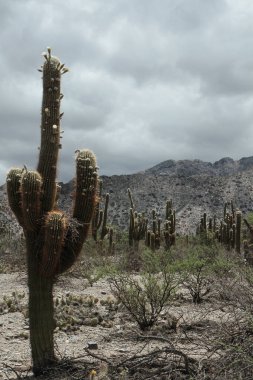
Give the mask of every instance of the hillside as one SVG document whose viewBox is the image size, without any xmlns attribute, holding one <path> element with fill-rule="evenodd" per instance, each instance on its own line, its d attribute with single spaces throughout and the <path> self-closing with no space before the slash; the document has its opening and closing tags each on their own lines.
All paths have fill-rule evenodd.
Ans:
<svg viewBox="0 0 253 380">
<path fill-rule="evenodd" d="M 131 189 L 136 207 L 139 212 L 144 212 L 149 216 L 153 208 L 163 217 L 166 200 L 172 199 L 176 210 L 178 230 L 183 233 L 194 232 L 196 228 L 196 224 L 204 210 L 210 216 L 216 215 L 221 218 L 224 202 L 233 200 L 236 206 L 245 214 L 253 209 L 253 156 L 235 161 L 230 158 L 223 158 L 215 163 L 205 162 L 198 160 L 183 160 L 175 161 L 171 160 L 165 161 L 145 171 L 129 175 L 101 176 L 103 183 L 103 194 L 108 192 L 110 196 L 109 213 L 109 220 L 111 224 L 124 228 L 128 226 L 129 202 L 127 194 L 127 188 Z M 8 206 L 6 195 L 6 184 L 0 187 L 0 218 L 1 224 L 8 224 L 14 232 L 18 227 Z M 71 203 L 72 181 L 66 184 L 62 184 L 62 190 L 59 203 L 67 211 L 70 207 Z"/>
<path fill-rule="evenodd" d="M 127 188 L 131 189 L 136 207 L 139 212 L 145 212 L 148 216 L 153 208 L 162 216 L 165 210 L 165 201 L 172 198 L 176 211 L 178 228 L 182 233 L 195 232 L 196 224 L 204 210 L 210 216 L 216 215 L 222 217 L 224 202 L 233 200 L 236 207 L 240 209 L 245 214 L 253 209 L 253 156 L 235 161 L 230 158 L 223 158 L 215 163 L 205 162 L 198 160 L 165 161 L 143 172 L 127 175 L 102 176 L 103 182 L 103 193 L 110 193 L 109 219 L 112 224 L 117 225 L 121 228 L 127 228 L 130 203 L 127 194 Z M 70 206 L 70 197 L 72 186 L 72 181 L 66 184 L 62 184 L 62 193 L 60 203 L 65 209 Z"/>
</svg>

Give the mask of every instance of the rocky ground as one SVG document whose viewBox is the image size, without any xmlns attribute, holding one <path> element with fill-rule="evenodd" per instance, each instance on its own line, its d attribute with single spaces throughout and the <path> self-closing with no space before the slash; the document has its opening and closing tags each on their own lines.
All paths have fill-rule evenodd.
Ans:
<svg viewBox="0 0 253 380">
<path fill-rule="evenodd" d="M 74 272 L 61 276 L 55 287 L 54 295 L 57 325 L 55 332 L 55 339 L 58 356 L 62 359 L 71 358 L 72 365 L 75 361 L 79 370 L 74 375 L 66 370 L 59 375 L 50 373 L 42 379 L 89 379 L 92 370 L 96 370 L 97 375 L 94 379 L 171 379 L 239 379 L 231 374 L 228 365 L 227 375 L 220 376 L 217 369 L 224 365 L 223 358 L 226 352 L 217 343 L 224 334 L 234 339 L 240 332 L 236 326 L 240 321 L 240 311 L 230 305 L 228 293 L 220 292 L 225 283 L 220 282 L 200 305 L 194 305 L 187 289 L 180 287 L 172 301 L 163 310 L 156 325 L 149 331 L 142 333 L 123 306 L 117 303 L 112 294 L 107 278 L 102 278 L 91 286 L 86 279 Z M 0 379 L 32 379 L 27 311 L 27 282 L 26 273 L 12 268 L 10 273 L 0 273 Z M 153 363 L 149 370 L 149 363 Z M 229 363 L 225 360 L 225 366 Z M 159 359 L 155 356 L 159 354 Z M 216 371 L 213 376 L 212 371 Z"/>
<path fill-rule="evenodd" d="M 83 306 L 83 320 L 78 322 L 75 329 L 66 325 L 58 327 L 55 334 L 57 349 L 62 356 L 66 357 L 77 358 L 81 356 L 87 357 L 86 349 L 92 341 L 97 344 L 97 349 L 91 351 L 101 357 L 119 361 L 127 356 L 133 356 L 137 353 L 149 352 L 162 343 L 150 341 L 147 348 L 147 343 L 137 342 L 135 337 L 136 331 L 136 325 L 122 312 L 115 312 L 108 302 L 108 297 L 112 300 L 109 284 L 106 280 L 102 280 L 89 287 L 83 279 L 71 278 L 64 278 L 55 286 L 55 297 L 66 300 L 66 294 L 70 294 L 74 298 L 87 297 L 94 297 L 98 299 L 97 304 L 91 307 Z M 13 291 L 17 296 L 22 295 L 19 305 L 20 310 L 3 309 L 0 319 L 0 336 L 1 358 L 0 365 L 1 379 L 16 378 L 14 370 L 19 374 L 28 372 L 31 366 L 30 355 L 28 321 L 25 315 L 27 296 L 26 277 L 24 273 L 0 274 L 0 286 L 2 297 L 13 298 Z M 177 333 L 172 327 L 172 316 L 182 318 L 182 323 L 187 324 L 191 320 L 197 323 L 201 313 L 206 313 L 205 308 L 195 307 L 178 303 L 173 306 L 169 311 L 164 310 L 160 322 L 160 329 L 168 330 L 165 336 L 170 339 L 170 335 Z M 181 344 L 177 343 L 177 348 L 181 347 L 187 352 L 196 351 L 196 343 L 187 345 L 182 343 L 185 338 L 181 336 Z M 215 311 L 212 316 L 212 320 L 225 316 L 224 312 Z M 203 321 L 196 328 L 196 332 L 203 329 L 204 325 Z M 75 319 L 78 313 L 72 310 L 72 314 Z M 201 350 L 198 351 L 197 357 L 201 356 Z M 97 315 L 103 318 L 102 324 Z M 84 368 L 84 380 L 87 372 Z M 176 329 L 180 329 L 179 325 Z M 191 356 L 195 356 L 193 352 Z"/>
<path fill-rule="evenodd" d="M 22 271 L 17 273 L 5 274 L 0 274 L 0 289 L 2 297 L 13 301 L 8 308 L 5 304 L 2 308 L 2 312 L 0 318 L 0 343 L 1 351 L 0 378 L 6 379 L 11 377 L 5 365 L 8 365 L 17 371 L 26 371 L 31 367 L 30 354 L 28 324 L 28 320 L 26 314 L 27 296 L 26 275 Z M 96 317 L 88 314 L 96 314 L 94 306 L 88 307 L 84 305 L 83 320 L 77 323 L 77 330 L 72 330 L 72 326 L 67 323 L 67 317 L 56 330 L 56 343 L 60 353 L 65 356 L 70 357 L 77 357 L 85 354 L 84 348 L 87 347 L 89 342 L 96 342 L 98 345 L 96 352 L 104 352 L 110 350 L 112 355 L 123 347 L 120 344 L 116 345 L 110 342 L 110 336 L 112 332 L 112 325 L 108 323 L 108 327 L 100 326 Z M 104 279 L 91 287 L 87 287 L 87 283 L 84 279 L 70 278 L 63 278 L 55 287 L 55 298 L 62 300 L 67 300 L 69 295 L 80 300 L 80 297 L 95 297 L 99 299 L 99 303 L 107 299 L 110 294 L 109 285 Z M 70 318 L 76 316 L 79 312 L 72 309 L 72 313 L 68 314 Z M 106 314 L 105 307 L 100 306 L 100 313 Z M 116 331 L 120 330 L 120 326 L 117 325 Z M 76 306 L 70 305 L 73 309 Z"/>
</svg>

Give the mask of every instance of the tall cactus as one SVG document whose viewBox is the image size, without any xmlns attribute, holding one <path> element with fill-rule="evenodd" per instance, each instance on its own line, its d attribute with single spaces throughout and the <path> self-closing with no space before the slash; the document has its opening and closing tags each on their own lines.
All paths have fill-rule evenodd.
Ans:
<svg viewBox="0 0 253 380">
<path fill-rule="evenodd" d="M 56 177 L 58 154 L 60 147 L 60 120 L 62 116 L 60 112 L 60 102 L 63 96 L 60 91 L 61 77 L 67 70 L 58 58 L 51 56 L 51 51 L 49 47 L 42 67 L 43 79 L 43 95 L 41 115 L 41 144 L 37 171 L 31 171 L 26 169 L 11 169 L 7 176 L 7 189 L 10 206 L 20 224 L 23 228 L 26 240 L 29 294 L 29 315 L 30 339 L 34 374 L 38 375 L 56 360 L 54 349 L 53 333 L 55 326 L 53 315 L 53 286 L 56 276 L 71 267 L 80 252 L 87 235 L 94 208 L 96 203 L 97 179 L 96 159 L 93 153 L 88 150 L 78 151 L 76 162 L 76 176 L 72 217 L 67 216 L 57 208 L 57 190 Z"/>
<path fill-rule="evenodd" d="M 165 236 L 165 243 L 166 249 L 168 249 L 173 245 L 175 245 L 176 237 L 176 214 L 174 209 L 173 211 L 173 205 L 172 200 L 170 200 L 166 202 L 166 216 L 164 236 Z"/>
</svg>

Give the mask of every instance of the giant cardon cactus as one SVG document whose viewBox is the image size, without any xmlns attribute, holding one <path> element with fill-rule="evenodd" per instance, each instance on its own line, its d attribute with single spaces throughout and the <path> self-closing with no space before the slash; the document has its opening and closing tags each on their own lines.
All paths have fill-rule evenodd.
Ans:
<svg viewBox="0 0 253 380">
<path fill-rule="evenodd" d="M 67 216 L 57 207 L 58 187 L 56 180 L 58 154 L 60 147 L 60 120 L 62 116 L 60 112 L 60 103 L 63 96 L 60 89 L 61 77 L 67 70 L 56 57 L 51 56 L 51 51 L 49 47 L 42 67 L 43 79 L 43 97 L 41 115 L 41 144 L 37 171 L 31 171 L 26 168 L 10 170 L 7 176 L 7 189 L 10 206 L 20 224 L 23 228 L 26 241 L 29 295 L 29 309 L 30 339 L 34 374 L 38 375 L 47 367 L 55 362 L 53 334 L 55 323 L 53 316 L 53 285 L 57 275 L 63 272 L 72 266 L 81 250 L 88 233 L 89 227 L 96 201 L 97 185 L 97 175 L 96 160 L 94 154 L 88 150 L 77 151 L 76 164 L 76 174 L 72 217 Z"/>
</svg>

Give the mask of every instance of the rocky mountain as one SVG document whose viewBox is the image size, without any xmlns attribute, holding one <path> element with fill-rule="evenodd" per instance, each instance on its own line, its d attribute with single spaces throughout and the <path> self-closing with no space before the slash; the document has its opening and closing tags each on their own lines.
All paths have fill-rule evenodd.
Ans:
<svg viewBox="0 0 253 380">
<path fill-rule="evenodd" d="M 222 216 L 224 203 L 233 200 L 235 207 L 239 208 L 245 215 L 253 209 L 253 157 L 248 157 L 235 161 L 230 158 L 223 158 L 215 163 L 205 162 L 198 160 L 181 160 L 177 161 L 171 160 L 165 161 L 145 171 L 129 175 L 102 176 L 103 184 L 103 194 L 110 193 L 109 214 L 109 220 L 111 224 L 116 225 L 120 228 L 127 228 L 130 205 L 126 189 L 131 188 L 137 212 L 145 212 L 148 217 L 154 208 L 160 216 L 164 217 L 166 200 L 172 199 L 176 212 L 178 231 L 185 233 L 194 232 L 202 214 L 206 211 L 209 217 L 216 215 L 218 218 Z M 71 195 L 73 184 L 71 180 L 68 184 L 62 184 L 62 190 L 59 202 L 59 206 L 69 211 L 71 204 Z M 0 191 L 1 206 L 0 211 L 0 218 L 10 223 L 13 219 L 10 211 L 7 206 L 5 186 L 1 186 Z"/>
<path fill-rule="evenodd" d="M 110 194 L 109 217 L 111 223 L 122 228 L 127 228 L 130 205 L 126 189 L 131 188 L 136 208 L 140 212 L 145 212 L 148 217 L 154 208 L 160 216 L 164 217 L 166 200 L 172 199 L 176 211 L 178 230 L 184 233 L 194 232 L 203 212 L 207 212 L 208 216 L 222 217 L 224 203 L 232 200 L 237 208 L 241 210 L 245 215 L 253 209 L 253 156 L 235 161 L 230 158 L 223 158 L 215 163 L 205 162 L 198 160 L 183 160 L 177 161 L 171 160 L 165 161 L 143 172 L 127 175 L 102 176 L 104 196 L 107 192 Z M 70 197 L 72 182 L 62 186 L 61 204 L 67 209 L 70 205 Z"/>
</svg>

